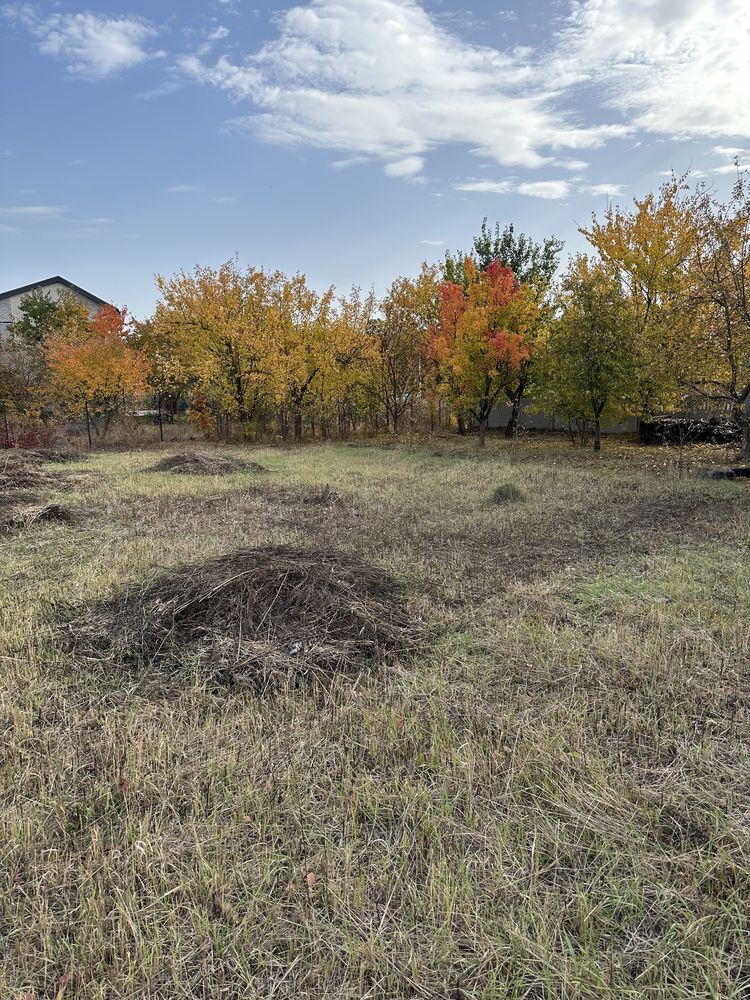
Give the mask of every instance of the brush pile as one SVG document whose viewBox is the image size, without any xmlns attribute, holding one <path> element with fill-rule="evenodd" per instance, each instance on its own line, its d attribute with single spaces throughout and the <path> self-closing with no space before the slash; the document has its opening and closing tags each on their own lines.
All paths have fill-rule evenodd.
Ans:
<svg viewBox="0 0 750 1000">
<path fill-rule="evenodd" d="M 71 510 L 57 503 L 45 503 L 40 501 L 38 493 L 43 490 L 60 489 L 63 484 L 71 482 L 71 477 L 63 477 L 57 473 L 44 470 L 40 465 L 51 460 L 45 453 L 9 451 L 0 455 L 0 533 L 26 529 L 41 522 L 53 521 L 71 523 L 74 519 Z"/>
<path fill-rule="evenodd" d="M 158 578 L 140 592 L 129 591 L 104 604 L 89 608 L 70 624 L 74 650 L 98 658 L 105 654 L 122 664 L 196 665 L 217 683 L 261 689 L 273 681 L 304 676 L 324 676 L 339 671 L 355 672 L 385 662 L 392 653 L 409 645 L 410 623 L 399 599 L 399 586 L 383 571 L 331 553 L 278 546 L 243 550 L 196 565 L 186 566 Z"/>
<path fill-rule="evenodd" d="M 216 454 L 195 452 L 175 454 L 162 459 L 148 470 L 154 472 L 168 472 L 173 474 L 196 475 L 212 475 L 217 476 L 240 472 L 252 472 L 259 473 L 269 471 L 256 462 L 232 458 Z"/>
</svg>

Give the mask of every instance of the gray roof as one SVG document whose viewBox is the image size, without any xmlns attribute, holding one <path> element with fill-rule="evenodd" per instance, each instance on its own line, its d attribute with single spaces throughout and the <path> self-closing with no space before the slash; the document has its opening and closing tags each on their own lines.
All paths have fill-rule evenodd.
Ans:
<svg viewBox="0 0 750 1000">
<path fill-rule="evenodd" d="M 32 292 L 53 284 L 60 284 L 99 305 L 109 304 L 104 300 L 61 276 L 57 275 L 46 279 L 22 286 L 0 293 L 0 300 Z"/>
</svg>

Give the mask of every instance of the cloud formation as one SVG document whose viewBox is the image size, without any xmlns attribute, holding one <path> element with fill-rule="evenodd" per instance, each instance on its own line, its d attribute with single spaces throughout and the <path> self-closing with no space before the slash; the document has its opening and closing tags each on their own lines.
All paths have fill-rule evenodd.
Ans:
<svg viewBox="0 0 750 1000">
<path fill-rule="evenodd" d="M 397 164 L 412 164 L 400 175 L 413 177 L 427 152 L 441 145 L 461 145 L 504 166 L 535 168 L 554 161 L 556 151 L 593 148 L 626 131 L 620 123 L 584 126 L 567 116 L 527 50 L 506 52 L 466 43 L 437 23 L 417 0 L 316 0 L 286 11 L 280 19 L 278 37 L 240 63 L 222 55 L 212 66 L 193 54 L 180 60 L 181 70 L 194 79 L 221 88 L 235 101 L 250 100 L 258 113 L 235 120 L 234 126 L 252 129 L 269 142 L 305 144 L 387 161 L 386 172 L 396 177 Z"/>
<path fill-rule="evenodd" d="M 91 13 L 64 14 L 58 13 L 42 15 L 32 5 L 7 5 L 1 9 L 4 17 L 11 22 L 24 26 L 32 35 L 40 52 L 61 59 L 70 73 L 90 79 L 99 79 L 107 77 L 145 61 L 150 55 L 146 45 L 156 34 L 156 28 L 136 16 L 113 17 Z"/>
<path fill-rule="evenodd" d="M 429 152 L 445 146 L 458 147 L 512 171 L 561 168 L 578 174 L 589 166 L 579 154 L 638 131 L 671 137 L 712 137 L 739 144 L 750 136 L 750 2 L 746 0 L 569 0 L 556 6 L 559 29 L 547 47 L 481 45 L 459 38 L 460 20 L 435 17 L 420 0 L 308 0 L 279 14 L 276 37 L 243 56 L 237 54 L 236 34 L 220 24 L 202 32 L 201 44 L 175 61 L 180 78 L 214 86 L 247 108 L 230 122 L 232 130 L 249 131 L 270 143 L 326 148 L 338 153 L 337 167 L 375 159 L 389 176 L 415 182 L 429 166 Z M 157 28 L 137 17 L 87 13 L 42 15 L 29 3 L 3 7 L 6 17 L 28 28 L 41 52 L 63 60 L 70 72 L 93 79 L 107 77 L 157 54 L 148 50 Z M 579 179 L 527 182 L 525 193 L 538 197 L 563 197 Z M 521 184 L 502 178 L 494 182 L 467 181 L 462 191 L 521 192 Z M 601 193 L 602 185 L 590 185 L 588 193 Z M 619 194 L 619 184 L 606 191 Z"/>
<path fill-rule="evenodd" d="M 750 136 L 750 105 L 746 96 L 750 89 L 750 4 L 745 0 L 573 0 L 565 31 L 549 65 L 557 81 L 568 87 L 583 83 L 597 85 L 602 105 L 618 109 L 634 127 L 650 132 L 673 136 Z"/>
<path fill-rule="evenodd" d="M 24 205 L 20 206 L 14 206 L 0 207 L 0 216 L 27 217 L 51 217 L 58 216 L 66 211 L 65 206 L 49 205 Z"/>
</svg>

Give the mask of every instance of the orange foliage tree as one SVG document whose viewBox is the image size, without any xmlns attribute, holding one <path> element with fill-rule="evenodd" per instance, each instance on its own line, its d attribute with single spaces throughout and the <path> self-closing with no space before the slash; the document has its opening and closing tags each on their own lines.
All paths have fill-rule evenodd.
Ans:
<svg viewBox="0 0 750 1000">
<path fill-rule="evenodd" d="M 530 354 L 526 335 L 536 319 L 537 309 L 531 288 L 518 282 L 512 270 L 493 261 L 481 272 L 469 257 L 464 263 L 465 284 L 447 281 L 440 285 L 440 321 L 431 332 L 427 350 L 436 365 L 437 381 L 458 414 L 469 412 L 478 423 L 480 445 L 484 446 L 489 414 Z"/>
<path fill-rule="evenodd" d="M 144 354 L 129 344 L 126 329 L 126 309 L 121 311 L 104 304 L 92 319 L 76 314 L 48 337 L 45 348 L 46 361 L 50 374 L 50 388 L 53 399 L 74 413 L 85 414 L 89 436 L 92 425 L 97 435 L 105 436 L 114 416 L 145 391 L 149 365 Z"/>
</svg>

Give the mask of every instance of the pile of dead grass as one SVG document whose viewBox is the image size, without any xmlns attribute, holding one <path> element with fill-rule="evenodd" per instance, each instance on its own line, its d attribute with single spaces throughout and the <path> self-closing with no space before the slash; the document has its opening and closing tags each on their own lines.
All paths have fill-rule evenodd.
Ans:
<svg viewBox="0 0 750 1000">
<path fill-rule="evenodd" d="M 23 453 L 17 452 L 10 452 L 0 455 L 0 491 L 5 492 L 20 489 L 34 489 L 57 485 L 60 481 L 57 473 L 47 471 L 39 467 L 40 463 L 36 463 Z"/>
<path fill-rule="evenodd" d="M 242 550 L 162 575 L 138 593 L 130 590 L 77 616 L 68 627 L 76 651 L 98 658 L 105 654 L 121 664 L 198 665 L 214 680 L 224 684 L 264 688 L 269 682 L 305 676 L 324 676 L 336 672 L 355 672 L 384 663 L 395 651 L 408 649 L 415 635 L 402 604 L 399 585 L 383 570 L 328 552 L 277 546 Z"/>
<path fill-rule="evenodd" d="M 252 487 L 242 494 L 245 498 L 255 503 L 288 507 L 292 510 L 296 508 L 334 508 L 348 506 L 351 498 L 330 484 L 324 484 L 319 486 L 300 486 L 296 487 L 272 486 L 260 486 Z"/>
<path fill-rule="evenodd" d="M 70 524 L 74 523 L 75 518 L 73 512 L 66 506 L 55 503 L 36 504 L 32 503 L 21 504 L 9 506 L 0 513 L 0 528 L 6 531 L 14 529 L 27 529 L 39 523 L 52 522 Z"/>
<path fill-rule="evenodd" d="M 156 472 L 168 472 L 173 474 L 198 475 L 225 475 L 238 472 L 252 472 L 259 473 L 268 471 L 265 467 L 255 462 L 232 458 L 216 454 L 195 452 L 193 453 L 181 453 L 164 457 L 147 471 Z"/>
<path fill-rule="evenodd" d="M 45 502 L 39 494 L 50 489 L 59 489 L 65 484 L 70 485 L 74 478 L 43 470 L 40 465 L 49 460 L 40 453 L 18 452 L 14 451 L 0 455 L 0 534 L 20 530 L 25 530 L 39 523 L 52 521 L 70 524 L 75 520 L 71 509 L 57 503 Z"/>
</svg>

